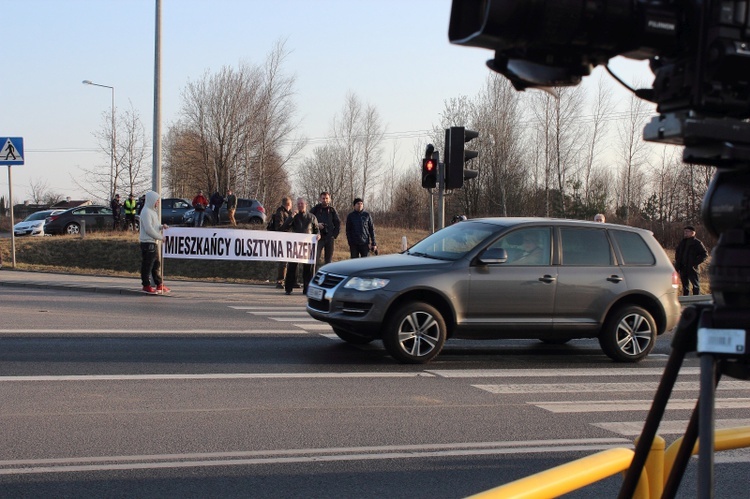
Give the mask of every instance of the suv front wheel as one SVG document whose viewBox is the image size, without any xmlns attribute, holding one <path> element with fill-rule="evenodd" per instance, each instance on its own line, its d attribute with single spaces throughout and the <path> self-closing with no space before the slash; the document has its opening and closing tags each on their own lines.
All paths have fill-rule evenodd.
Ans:
<svg viewBox="0 0 750 499">
<path fill-rule="evenodd" d="M 632 305 L 619 308 L 610 313 L 603 327 L 599 337 L 599 343 L 605 354 L 613 360 L 619 362 L 638 362 L 647 356 L 654 346 L 656 338 L 656 327 L 654 319 L 649 312 L 641 307 Z"/>
<path fill-rule="evenodd" d="M 427 363 L 439 354 L 443 347 L 446 340 L 446 323 L 438 310 L 429 304 L 421 302 L 409 302 L 398 308 L 390 317 L 385 326 L 383 333 L 383 342 L 387 352 L 399 362 L 414 364 Z"/>
</svg>

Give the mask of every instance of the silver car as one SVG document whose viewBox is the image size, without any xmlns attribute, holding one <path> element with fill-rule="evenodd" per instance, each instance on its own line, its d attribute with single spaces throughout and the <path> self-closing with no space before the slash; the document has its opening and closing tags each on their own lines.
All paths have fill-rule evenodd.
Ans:
<svg viewBox="0 0 750 499">
<path fill-rule="evenodd" d="M 403 253 L 342 261 L 323 266 L 309 285 L 307 311 L 313 318 L 329 323 L 340 339 L 360 345 L 381 338 L 388 353 L 402 363 L 425 363 L 439 354 L 447 338 L 495 339 L 502 338 L 536 339 L 559 344 L 575 338 L 597 338 L 605 354 L 615 361 L 637 362 L 649 354 L 658 335 L 671 330 L 679 319 L 678 278 L 667 255 L 650 231 L 619 225 L 567 220 L 530 218 L 488 218 L 462 221 L 432 234 Z"/>
<path fill-rule="evenodd" d="M 21 236 L 28 235 L 35 236 L 44 236 L 45 234 L 44 229 L 45 219 L 50 216 L 62 213 L 65 210 L 44 210 L 33 213 L 26 217 L 23 221 L 19 222 L 14 225 L 14 236 Z"/>
</svg>

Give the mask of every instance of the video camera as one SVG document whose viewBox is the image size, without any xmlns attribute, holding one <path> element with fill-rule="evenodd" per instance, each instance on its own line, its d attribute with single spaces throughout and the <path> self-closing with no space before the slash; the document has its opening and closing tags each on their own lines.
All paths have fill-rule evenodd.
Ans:
<svg viewBox="0 0 750 499">
<path fill-rule="evenodd" d="M 595 67 L 618 55 L 641 60 L 649 59 L 655 78 L 653 89 L 639 91 L 639 96 L 658 104 L 659 113 L 688 110 L 707 116 L 746 118 L 750 116 L 750 46 L 749 1 L 651 0 L 453 0 L 449 31 L 450 43 L 492 49 L 496 56 L 487 63 L 489 67 L 507 77 L 517 89 L 575 85 Z"/>
<path fill-rule="evenodd" d="M 748 352 L 750 324 L 750 124 L 743 120 L 750 118 L 750 0 L 453 0 L 448 37 L 452 43 L 495 50 L 495 57 L 487 62 L 489 67 L 507 77 L 516 89 L 576 85 L 597 66 L 618 55 L 648 61 L 655 76 L 652 89 L 633 90 L 638 97 L 655 102 L 659 113 L 644 129 L 645 140 L 684 145 L 683 161 L 718 167 L 703 201 L 702 216 L 705 226 L 719 238 L 709 270 L 714 305 L 686 307 L 672 341 L 672 352 L 619 497 L 631 497 L 685 354 L 697 351 L 701 358 L 700 417 L 692 417 L 663 497 L 673 497 L 699 432 L 702 469 L 699 474 L 700 497 L 709 497 L 712 484 L 713 418 L 712 408 L 715 386 L 722 373 L 740 379 L 750 379 L 750 356 Z M 723 351 L 710 343 L 731 338 L 739 338 L 733 349 Z"/>
</svg>

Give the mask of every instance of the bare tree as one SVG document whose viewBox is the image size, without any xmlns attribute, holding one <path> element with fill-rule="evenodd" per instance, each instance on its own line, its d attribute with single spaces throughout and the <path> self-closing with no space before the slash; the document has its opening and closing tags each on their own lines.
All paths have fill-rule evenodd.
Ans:
<svg viewBox="0 0 750 499">
<path fill-rule="evenodd" d="M 312 156 L 304 159 L 298 174 L 298 179 L 302 189 L 302 195 L 310 201 L 316 200 L 320 192 L 326 191 L 331 193 L 334 199 L 339 199 L 348 189 L 348 180 L 346 176 L 346 172 L 342 167 L 342 150 L 332 143 L 314 149 Z M 342 199 L 352 199 L 347 196 Z"/>
<path fill-rule="evenodd" d="M 150 182 L 151 168 L 144 168 L 149 162 L 150 155 L 148 139 L 138 111 L 134 109 L 131 102 L 129 109 L 124 113 L 116 113 L 115 129 L 116 141 L 114 153 L 114 169 L 108 164 L 104 164 L 88 169 L 83 169 L 84 174 L 76 178 L 72 177 L 73 182 L 86 193 L 99 200 L 108 202 L 114 193 L 123 187 L 131 192 L 147 187 Z M 113 132 L 111 114 L 104 112 L 102 128 L 94 133 L 99 143 L 100 149 L 109 159 L 111 152 Z"/>
<path fill-rule="evenodd" d="M 289 191 L 288 162 L 304 145 L 304 140 L 290 138 L 298 124 L 294 121 L 295 107 L 293 101 L 294 78 L 283 74 L 282 67 L 286 54 L 283 42 L 279 42 L 269 55 L 263 67 L 242 63 L 238 68 L 224 67 L 214 74 L 207 72 L 197 81 L 189 83 L 183 91 L 183 103 L 180 120 L 171 127 L 167 135 L 165 161 L 166 176 L 174 195 L 190 195 L 198 189 L 225 192 L 230 186 L 239 196 L 256 197 L 266 204 L 275 203 L 278 196 Z"/>
<path fill-rule="evenodd" d="M 642 139 L 642 133 L 646 118 L 652 113 L 646 103 L 635 95 L 631 95 L 628 100 L 628 106 L 625 119 L 619 122 L 618 131 L 620 159 L 620 172 L 617 193 L 618 214 L 626 224 L 630 222 L 632 211 L 640 206 L 643 199 L 645 184 L 645 179 L 643 168 L 647 161 L 649 150 L 646 143 Z"/>
<path fill-rule="evenodd" d="M 149 188 L 151 181 L 151 155 L 149 150 L 150 146 L 145 129 L 139 115 L 131 104 L 130 109 L 126 111 L 124 115 L 120 114 L 119 121 L 118 142 L 117 146 L 119 170 L 121 178 L 119 183 L 127 193 L 139 193 Z"/>
<path fill-rule="evenodd" d="M 325 190 L 330 192 L 333 199 L 345 199 L 350 200 L 356 197 L 366 198 L 366 203 L 370 203 L 368 198 L 374 198 L 379 192 L 376 183 L 382 171 L 381 149 L 384 133 L 379 114 L 374 106 L 362 104 L 355 94 L 349 93 L 346 98 L 342 111 L 333 118 L 331 127 L 333 138 L 332 143 L 314 149 L 312 156 L 304 159 L 301 163 L 298 177 L 302 185 L 301 190 L 307 194 L 310 199 L 316 199 L 319 192 Z"/>
<path fill-rule="evenodd" d="M 254 144 L 255 160 L 250 162 L 252 178 L 256 179 L 254 196 L 261 199 L 276 198 L 280 186 L 286 186 L 287 192 L 289 183 L 286 167 L 290 160 L 302 150 L 307 142 L 303 139 L 291 139 L 291 145 L 282 156 L 285 144 L 299 124 L 294 118 L 296 109 L 293 99 L 295 78 L 282 73 L 282 65 L 288 53 L 285 49 L 285 42 L 280 40 L 268 56 L 262 71 L 262 85 L 253 122 L 253 137 L 257 138 Z"/>
<path fill-rule="evenodd" d="M 611 89 L 605 82 L 603 74 L 597 82 L 596 93 L 591 109 L 590 122 L 586 128 L 588 133 L 586 135 L 588 146 L 584 156 L 581 174 L 584 190 L 584 198 L 586 205 L 590 206 L 595 194 L 595 169 L 606 133 L 607 125 L 614 108 Z M 600 207 L 596 207 L 596 212 L 602 211 Z"/>
<path fill-rule="evenodd" d="M 40 205 L 53 205 L 62 200 L 64 195 L 52 191 L 49 187 L 46 179 L 34 179 L 32 178 L 29 183 L 29 196 L 32 203 Z"/>
</svg>

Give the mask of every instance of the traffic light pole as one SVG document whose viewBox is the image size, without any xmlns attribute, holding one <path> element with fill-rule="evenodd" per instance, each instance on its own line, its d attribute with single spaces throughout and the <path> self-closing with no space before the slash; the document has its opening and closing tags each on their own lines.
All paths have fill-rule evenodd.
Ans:
<svg viewBox="0 0 750 499">
<path fill-rule="evenodd" d="M 445 183 L 444 179 L 445 169 L 445 164 L 439 161 L 439 153 L 434 151 L 433 158 L 437 164 L 438 176 L 438 182 L 437 186 L 438 190 L 437 223 L 438 230 L 443 228 L 445 225 Z"/>
</svg>

